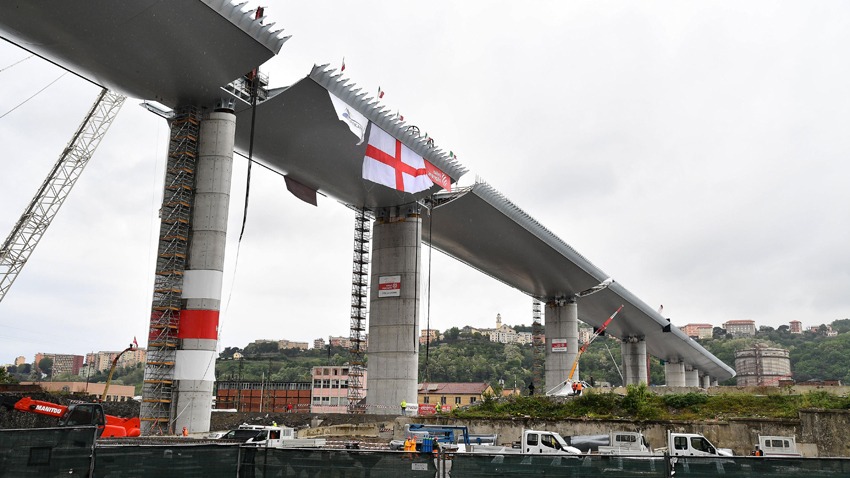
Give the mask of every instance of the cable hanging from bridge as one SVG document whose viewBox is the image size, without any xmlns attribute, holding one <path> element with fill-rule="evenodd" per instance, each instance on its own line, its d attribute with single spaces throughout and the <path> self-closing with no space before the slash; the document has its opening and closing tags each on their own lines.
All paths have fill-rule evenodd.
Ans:
<svg viewBox="0 0 850 478">
<path fill-rule="evenodd" d="M 21 106 L 22 106 L 37 96 L 55 83 L 67 73 L 62 73 L 61 75 L 49 83 L 34 94 L 8 111 L 4 113 L 0 117 L 1 120 L 3 118 L 14 111 Z"/>
<path fill-rule="evenodd" d="M 424 368 L 424 378 L 426 382 L 430 381 L 429 366 L 429 358 L 431 334 L 430 323 L 431 301 L 431 282 L 432 260 L 432 252 L 433 248 L 432 241 L 432 231 L 434 218 L 433 214 L 433 194 L 432 194 L 429 202 L 432 206 L 431 208 L 427 208 L 429 216 L 429 226 L 428 237 L 429 251 L 427 277 L 428 290 L 426 300 L 427 307 L 426 326 L 426 348 Z M 427 395 L 427 390 L 424 391 Z"/>
<path fill-rule="evenodd" d="M 0 68 L 0 73 L 17 65 L 35 56 L 36 55 L 31 55 L 27 57 L 17 61 L 1 69 Z"/>
</svg>

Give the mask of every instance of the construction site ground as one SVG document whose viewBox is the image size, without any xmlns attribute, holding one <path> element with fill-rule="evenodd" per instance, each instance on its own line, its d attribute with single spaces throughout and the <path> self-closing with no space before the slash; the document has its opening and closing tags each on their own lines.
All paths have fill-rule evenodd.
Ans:
<svg viewBox="0 0 850 478">
<path fill-rule="evenodd" d="M 336 414 L 232 412 L 213 412 L 209 429 L 213 432 L 233 429 L 243 424 L 260 425 L 279 425 L 298 429 L 299 437 L 310 438 L 325 438 L 331 443 L 341 443 L 347 441 L 357 441 L 364 444 L 385 445 L 392 439 L 394 423 L 397 416 Z M 0 406 L 0 429 L 43 428 L 57 426 L 58 419 L 48 416 L 5 409 Z M 131 400 L 126 402 L 103 402 L 104 413 L 121 417 L 139 416 L 139 402 Z M 28 396 L 34 399 L 65 405 L 81 401 L 81 397 L 58 394 L 42 393 L 2 393 L 18 397 Z M 206 438 L 207 433 L 193 434 L 193 438 L 200 439 Z"/>
</svg>

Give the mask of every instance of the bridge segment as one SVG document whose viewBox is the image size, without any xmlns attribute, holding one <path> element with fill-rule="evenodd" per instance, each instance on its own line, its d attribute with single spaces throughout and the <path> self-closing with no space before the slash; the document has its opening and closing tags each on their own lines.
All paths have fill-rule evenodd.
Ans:
<svg viewBox="0 0 850 478">
<path fill-rule="evenodd" d="M 201 107 L 201 125 L 214 112 L 234 115 L 237 128 L 212 128 L 226 133 L 206 133 L 226 145 L 232 133 L 237 151 L 248 153 L 252 129 L 255 136 L 254 157 L 309 192 L 325 194 L 357 208 L 373 209 L 397 247 L 418 251 L 423 225 L 434 234 L 426 242 L 487 274 L 547 303 L 547 346 L 552 351 L 551 338 L 565 338 L 568 352 L 578 347 L 570 332 L 577 318 L 597 327 L 621 302 L 627 308 L 608 330 L 631 346 L 629 381 L 641 381 L 643 349 L 667 361 L 670 379 L 681 376 L 686 384 L 689 371 L 718 381 L 732 376 L 732 371 L 616 282 L 592 295 L 581 295 L 609 277 L 488 185 L 480 184 L 451 195 L 437 195 L 439 204 L 432 204 L 431 216 L 423 215 L 419 204 L 440 189 L 437 185 L 412 195 L 363 180 L 362 168 L 365 146 L 338 117 L 330 93 L 367 119 L 366 129 L 379 127 L 445 172 L 453 184 L 466 170 L 422 136 L 330 69 L 319 67 L 293 86 L 269 91 L 266 99 L 257 105 L 255 127 L 247 120 L 252 113 L 226 86 L 275 55 L 287 38 L 226 0 L 114 2 L 103 0 L 71 5 L 59 0 L 39 2 L 9 2 L 0 4 L 0 30 L 5 38 L 71 70 L 90 81 L 134 97 L 155 100 L 171 108 Z M 198 367 L 183 368 L 175 364 L 177 350 L 211 350 L 205 342 L 216 323 L 220 284 L 211 279 L 217 266 L 204 263 L 197 268 L 206 279 L 184 288 L 187 252 L 168 256 L 183 263 L 170 286 L 155 291 L 151 338 L 162 338 L 161 364 L 170 364 L 172 379 L 205 382 L 209 377 Z M 419 345 L 405 346 L 418 327 L 418 301 L 385 313 L 374 296 L 371 323 L 390 330 L 404 321 L 404 327 L 386 335 L 400 345 L 387 352 L 408 361 Z M 385 261 L 380 252 L 372 258 L 385 264 L 373 269 L 373 277 L 404 275 L 402 288 L 419 281 L 418 260 Z M 196 246 L 187 237 L 181 247 L 196 257 L 218 257 L 225 248 L 220 230 L 206 236 L 216 237 Z M 203 310 L 213 320 L 186 331 L 179 319 L 182 310 Z M 212 195 L 228 195 L 229 169 L 209 166 L 215 186 Z M 409 394 L 407 382 L 416 383 L 415 368 L 403 386 L 390 385 L 403 392 L 385 394 L 374 389 L 379 401 L 388 403 Z M 169 408 L 167 422 L 173 427 L 177 416 L 190 417 L 208 405 L 198 402 L 186 413 Z M 216 224 L 227 216 L 226 207 L 211 206 L 206 220 Z M 203 419 L 187 421 L 191 432 L 203 431 Z M 555 309 L 575 302 L 576 313 L 558 314 Z M 184 171 L 193 189 L 194 165 Z M 160 254 L 170 253 L 164 244 L 174 244 L 163 235 Z M 390 227 L 407 222 L 420 232 L 411 234 L 406 227 Z M 195 191 L 190 191 L 187 207 L 193 207 Z M 370 379 L 381 383 L 382 375 L 370 373 Z M 158 401 L 172 389 L 162 386 Z M 557 315 L 565 315 L 566 324 L 560 324 Z M 394 324 L 382 322 L 383 318 L 400 321 Z"/>
</svg>

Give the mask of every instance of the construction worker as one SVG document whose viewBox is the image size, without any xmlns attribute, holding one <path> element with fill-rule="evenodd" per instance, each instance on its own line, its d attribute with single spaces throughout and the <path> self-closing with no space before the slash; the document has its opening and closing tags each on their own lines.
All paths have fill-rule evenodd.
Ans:
<svg viewBox="0 0 850 478">
<path fill-rule="evenodd" d="M 576 395 L 577 393 L 577 382 L 572 382 L 571 387 L 573 393 L 572 394 L 572 395 Z"/>
<path fill-rule="evenodd" d="M 581 381 L 579 381 L 575 383 L 576 389 L 575 394 L 576 396 L 580 396 L 582 393 L 583 389 L 583 385 Z"/>
<path fill-rule="evenodd" d="M 400 405 L 401 407 L 401 413 L 403 416 L 406 415 L 406 410 L 407 404 L 406 400 L 402 400 Z"/>
<path fill-rule="evenodd" d="M 442 407 L 441 403 L 437 403 L 435 407 L 437 413 L 441 413 L 442 409 Z"/>
</svg>

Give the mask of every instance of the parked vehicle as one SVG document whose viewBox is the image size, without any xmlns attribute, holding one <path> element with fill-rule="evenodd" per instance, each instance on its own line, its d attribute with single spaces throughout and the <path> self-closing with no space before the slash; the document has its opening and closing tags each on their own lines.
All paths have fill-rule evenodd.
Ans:
<svg viewBox="0 0 850 478">
<path fill-rule="evenodd" d="M 639 432 L 628 432 L 618 431 L 611 432 L 609 436 L 608 445 L 598 446 L 598 454 L 615 455 L 631 455 L 635 456 L 644 455 L 651 455 L 653 452 L 643 434 Z"/>
<path fill-rule="evenodd" d="M 707 438 L 700 434 L 671 432 L 667 432 L 667 446 L 654 450 L 650 446 L 645 437 L 641 432 L 614 431 L 609 434 L 606 440 L 605 435 L 582 437 L 573 437 L 571 443 L 577 439 L 584 442 L 586 438 L 598 441 L 607 441 L 607 444 L 597 446 L 596 451 L 600 454 L 629 456 L 658 455 L 668 452 L 672 456 L 732 456 L 732 450 L 715 447 Z"/>
<path fill-rule="evenodd" d="M 700 434 L 684 433 L 676 433 L 668 431 L 667 436 L 667 451 L 672 456 L 733 456 L 731 449 L 723 449 L 715 447 L 709 440 Z"/>
<path fill-rule="evenodd" d="M 24 413 L 34 413 L 58 418 L 58 426 L 63 427 L 90 425 L 96 426 L 98 430 L 98 437 L 102 438 L 119 437 L 140 437 L 140 417 L 123 418 L 105 414 L 101 403 L 77 403 L 67 406 L 50 402 L 35 400 L 29 397 L 18 398 L 14 397 L 2 397 L 0 404 L 6 408 L 17 410 Z"/>
<path fill-rule="evenodd" d="M 756 449 L 761 451 L 761 455 L 756 455 L 755 450 L 753 454 L 757 456 L 774 457 L 801 457 L 802 455 L 797 450 L 795 437 L 783 436 L 763 436 L 759 435 Z"/>
<path fill-rule="evenodd" d="M 440 425 L 412 424 L 406 424 L 404 430 L 404 438 L 411 437 L 415 438 L 417 450 L 421 451 L 423 442 L 425 438 L 431 438 L 440 445 L 457 445 L 459 451 L 465 451 L 466 447 L 471 443 L 468 428 L 464 426 Z M 391 440 L 389 446 L 391 450 L 402 450 L 404 446 L 404 440 Z"/>
<path fill-rule="evenodd" d="M 473 453 L 500 454 L 544 454 L 567 455 L 581 455 L 580 450 L 567 444 L 565 440 L 556 432 L 533 430 L 523 430 L 521 441 L 515 442 L 512 446 L 484 445 L 472 445 L 467 448 Z"/>
<path fill-rule="evenodd" d="M 236 429 L 230 430 L 218 439 L 225 440 L 231 440 L 238 441 L 250 446 L 274 448 L 314 448 L 326 446 L 326 439 L 322 438 L 297 438 L 297 434 L 294 428 L 278 426 L 267 426 L 242 424 Z"/>
</svg>

